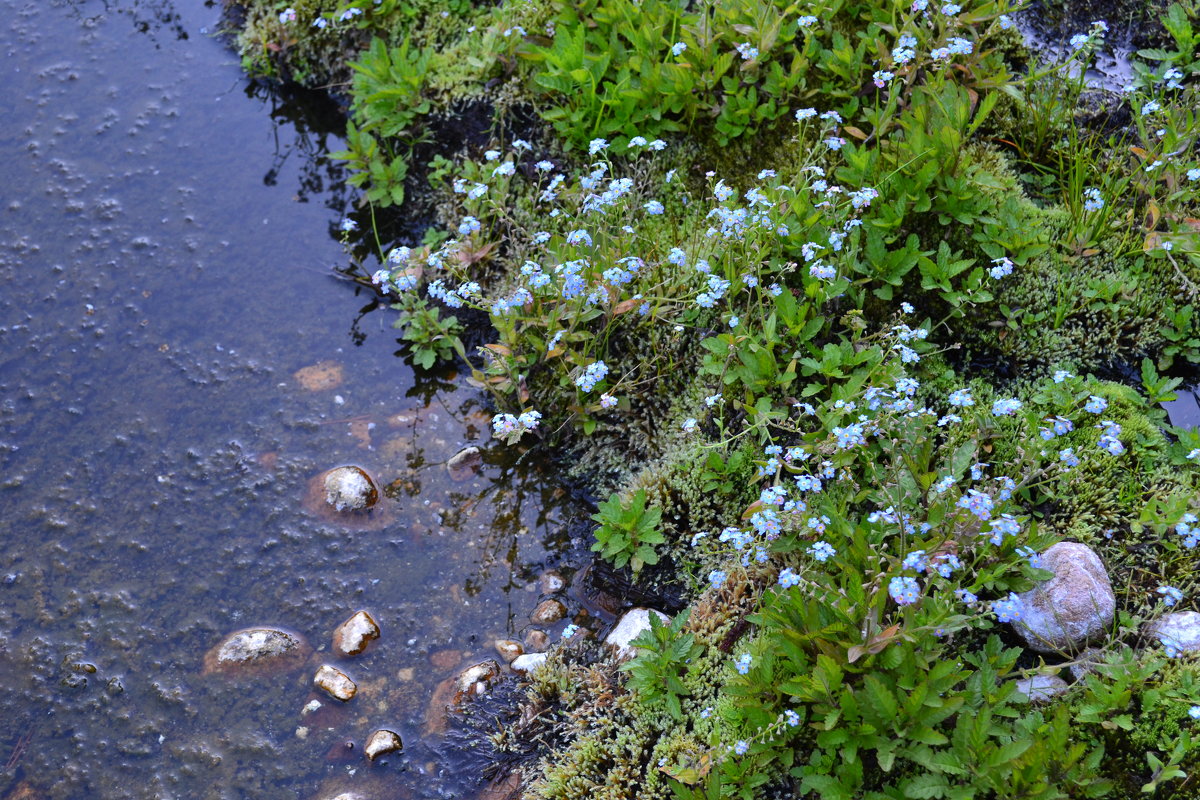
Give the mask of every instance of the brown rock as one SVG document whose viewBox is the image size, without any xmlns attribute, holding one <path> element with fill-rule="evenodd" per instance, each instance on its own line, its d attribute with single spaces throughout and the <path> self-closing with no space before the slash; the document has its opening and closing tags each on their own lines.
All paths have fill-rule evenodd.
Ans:
<svg viewBox="0 0 1200 800">
<path fill-rule="evenodd" d="M 556 594 L 562 591 L 566 586 L 566 580 L 557 572 L 552 570 L 544 573 L 539 577 L 539 587 L 542 594 Z"/>
<path fill-rule="evenodd" d="M 463 659 L 462 651 L 454 649 L 448 649 L 435 652 L 430 655 L 430 661 L 433 666 L 440 670 L 446 670 L 451 669 L 459 665 Z"/>
<path fill-rule="evenodd" d="M 549 644 L 549 637 L 546 632 L 535 628 L 531 628 L 525 632 L 524 639 L 527 650 L 538 652 L 545 650 Z"/>
<path fill-rule="evenodd" d="M 455 694 L 452 702 L 457 705 L 467 700 L 486 693 L 489 687 L 500 677 L 501 671 L 500 665 L 494 659 L 489 659 L 472 666 L 460 673 L 455 684 Z"/>
<path fill-rule="evenodd" d="M 203 663 L 203 674 L 218 673 L 248 675 L 259 675 L 275 673 L 285 673 L 299 668 L 309 656 L 311 649 L 300 635 L 280 628 L 258 627 L 246 629 L 232 633 L 205 655 Z"/>
<path fill-rule="evenodd" d="M 516 658 L 524 653 L 524 648 L 520 643 L 514 640 L 506 639 L 499 639 L 494 642 L 494 646 L 497 652 L 506 663 L 510 663 Z"/>
<path fill-rule="evenodd" d="M 294 373 L 293 376 L 306 391 L 319 391 L 333 389 L 340 385 L 344 379 L 344 368 L 336 362 L 326 360 L 303 368 Z"/>
<path fill-rule="evenodd" d="M 536 624 L 545 625 L 554 623 L 566 616 L 567 609 L 563 603 L 555 599 L 550 598 L 541 602 L 530 615 L 530 619 Z"/>
<path fill-rule="evenodd" d="M 339 670 L 329 665 L 322 665 L 314 677 L 314 685 L 323 690 L 336 699 L 345 702 L 353 698 L 357 691 L 357 686 L 351 678 Z"/>
<path fill-rule="evenodd" d="M 29 783 L 24 781 L 17 785 L 12 792 L 5 796 L 5 800 L 42 800 L 43 796 L 31 787 Z"/>
<path fill-rule="evenodd" d="M 339 655 L 346 657 L 358 655 L 364 651 L 371 640 L 377 639 L 380 635 L 379 627 L 371 615 L 366 611 L 360 610 L 336 628 L 333 635 L 333 649 Z"/>
<path fill-rule="evenodd" d="M 1049 548 L 1041 557 L 1043 568 L 1054 573 L 1054 577 L 1021 594 L 1021 615 L 1016 624 L 1017 630 L 1032 649 L 1041 652 L 1077 651 L 1091 640 L 1103 637 L 1114 617 L 1116 603 L 1107 572 L 1098 555 L 1087 546 L 1076 542 L 1061 542 Z"/>
<path fill-rule="evenodd" d="M 446 467 L 452 480 L 457 481 L 467 480 L 477 474 L 483 463 L 482 451 L 476 446 L 469 446 L 458 452 L 446 462 Z"/>
<path fill-rule="evenodd" d="M 454 699 L 456 691 L 457 677 L 451 677 L 440 682 L 435 689 L 427 707 L 423 732 L 427 737 L 434 736 L 440 736 L 446 732 L 448 717 L 448 707 Z"/>
<path fill-rule="evenodd" d="M 325 472 L 322 483 L 325 494 L 325 503 L 340 512 L 350 512 L 366 510 L 378 502 L 379 494 L 376 484 L 369 474 L 358 466 L 349 465 L 335 468 Z"/>
<path fill-rule="evenodd" d="M 379 756 L 387 753 L 399 751 L 403 748 L 401 737 L 393 731 L 385 729 L 381 729 L 373 732 L 368 738 L 364 748 L 364 752 L 368 759 L 373 761 Z"/>
</svg>

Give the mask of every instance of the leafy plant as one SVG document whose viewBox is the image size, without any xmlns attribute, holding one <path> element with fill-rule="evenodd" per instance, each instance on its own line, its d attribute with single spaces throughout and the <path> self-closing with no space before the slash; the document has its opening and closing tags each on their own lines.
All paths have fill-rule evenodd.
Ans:
<svg viewBox="0 0 1200 800">
<path fill-rule="evenodd" d="M 639 572 L 644 565 L 658 563 L 659 557 L 653 546 L 666 541 L 658 528 L 661 518 L 661 509 L 646 507 L 646 491 L 637 490 L 628 504 L 623 503 L 618 494 L 614 493 L 598 507 L 598 513 L 590 517 L 601 525 L 595 532 L 596 542 L 590 548 L 619 568 L 631 563 L 634 573 Z"/>
<path fill-rule="evenodd" d="M 683 719 L 681 698 L 691 694 L 682 679 L 690 664 L 703 651 L 703 647 L 695 642 L 695 634 L 682 632 L 689 616 L 686 611 L 674 617 L 669 625 L 663 623 L 655 612 L 649 614 L 650 629 L 639 635 L 631 644 L 640 650 L 633 659 L 621 666 L 621 671 L 628 673 L 628 686 L 637 693 L 638 699 L 650 706 L 663 705 L 674 719 Z"/>
<path fill-rule="evenodd" d="M 403 329 L 402 339 L 410 344 L 414 363 L 424 368 L 431 368 L 438 360 L 450 360 L 456 353 L 465 357 L 463 345 L 459 337 L 462 327 L 455 316 L 441 317 L 438 308 L 418 301 L 414 293 L 403 293 L 399 303 L 393 304 L 393 308 L 401 312 L 392 327 Z"/>
</svg>

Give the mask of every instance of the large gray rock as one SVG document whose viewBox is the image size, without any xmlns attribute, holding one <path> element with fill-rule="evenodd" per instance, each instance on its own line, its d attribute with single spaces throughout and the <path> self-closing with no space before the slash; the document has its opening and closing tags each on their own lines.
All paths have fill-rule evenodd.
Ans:
<svg viewBox="0 0 1200 800">
<path fill-rule="evenodd" d="M 661 612 L 646 608 L 636 608 L 627 612 L 605 639 L 606 644 L 616 649 L 619 657 L 624 658 L 631 658 L 636 655 L 637 649 L 630 644 L 642 633 L 651 629 L 650 615 L 655 613 L 664 624 L 670 624 L 670 618 Z"/>
<path fill-rule="evenodd" d="M 1022 614 L 1016 625 L 1018 631 L 1032 649 L 1042 652 L 1076 651 L 1092 640 L 1103 636 L 1113 620 L 1116 602 L 1105 567 L 1095 552 L 1085 545 L 1073 542 L 1060 542 L 1047 550 L 1041 557 L 1043 568 L 1054 573 L 1053 578 L 1020 595 Z"/>
<path fill-rule="evenodd" d="M 1159 644 L 1168 641 L 1183 652 L 1200 652 L 1200 612 L 1190 611 L 1181 611 L 1166 614 L 1148 625 L 1146 629 L 1147 636 Z"/>
</svg>

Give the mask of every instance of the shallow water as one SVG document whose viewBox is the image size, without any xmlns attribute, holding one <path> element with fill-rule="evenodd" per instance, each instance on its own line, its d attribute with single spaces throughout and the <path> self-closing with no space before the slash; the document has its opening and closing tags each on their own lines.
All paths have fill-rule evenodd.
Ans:
<svg viewBox="0 0 1200 800">
<path fill-rule="evenodd" d="M 47 798 L 323 798 L 357 786 L 369 797 L 470 797 L 470 776 L 456 776 L 436 737 L 421 733 L 435 684 L 490 653 L 493 637 L 523 632 L 538 598 L 536 579 L 567 547 L 565 495 L 555 482 L 490 439 L 482 398 L 449 375 L 416 377 L 400 357 L 389 311 L 364 313 L 373 299 L 330 275 L 345 260 L 335 229 L 349 202 L 337 166 L 321 160 L 338 142 L 292 104 L 247 86 L 234 55 L 215 37 L 220 5 L 194 2 L 28 2 L 3 0 L 3 199 L 0 220 L 0 797 L 26 791 Z M 201 673 L 202 655 L 231 631 L 257 624 L 279 625 L 303 634 L 318 652 L 303 671 L 239 681 Z M 301 717 L 333 628 L 360 607 L 375 614 L 384 636 L 345 668 L 359 683 L 359 695 L 343 707 Z M 369 524 L 344 524 L 304 505 L 320 472 L 345 462 L 360 464 L 391 489 Z M 338 749 L 380 726 L 401 732 L 406 754 L 375 767 Z M 321 361 L 338 364 L 345 376 L 337 387 L 307 391 L 293 373 Z M 444 461 L 472 442 L 485 450 L 480 473 L 454 482 Z"/>
</svg>

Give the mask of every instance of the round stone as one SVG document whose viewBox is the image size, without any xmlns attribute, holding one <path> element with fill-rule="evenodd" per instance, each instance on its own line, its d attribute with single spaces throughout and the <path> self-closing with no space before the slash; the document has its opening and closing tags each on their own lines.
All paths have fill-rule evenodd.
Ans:
<svg viewBox="0 0 1200 800">
<path fill-rule="evenodd" d="M 1106 570 L 1098 555 L 1086 545 L 1073 542 L 1060 542 L 1047 549 L 1041 558 L 1043 568 L 1054 573 L 1054 577 L 1020 595 L 1021 615 L 1016 624 L 1017 630 L 1032 649 L 1041 652 L 1075 652 L 1092 640 L 1104 637 L 1114 617 L 1116 602 Z"/>
<path fill-rule="evenodd" d="M 379 499 L 379 492 L 373 480 L 362 468 L 355 466 L 341 466 L 333 469 L 326 473 L 323 482 L 326 503 L 339 511 L 360 511 L 372 507 Z"/>
<path fill-rule="evenodd" d="M 303 638 L 299 635 L 283 629 L 270 627 L 256 627 L 233 632 L 204 656 L 204 673 L 220 672 L 231 674 L 258 674 L 286 672 L 299 667 L 307 658 L 311 650 Z"/>
<path fill-rule="evenodd" d="M 551 624 L 565 617 L 567 610 L 564 604 L 555 599 L 548 599 L 541 602 L 535 609 L 530 616 L 531 620 L 536 624 L 543 625 Z"/>
</svg>

